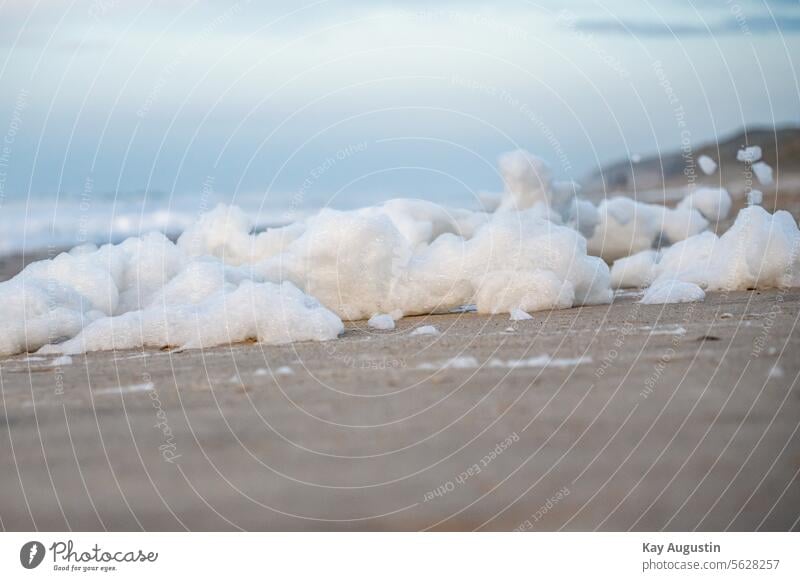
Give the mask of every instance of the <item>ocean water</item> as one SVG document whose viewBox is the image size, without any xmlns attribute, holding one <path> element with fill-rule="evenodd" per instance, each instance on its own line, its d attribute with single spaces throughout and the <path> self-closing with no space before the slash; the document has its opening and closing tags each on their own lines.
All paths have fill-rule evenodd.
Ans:
<svg viewBox="0 0 800 581">
<path fill-rule="evenodd" d="M 292 206 L 291 196 L 284 196 L 284 203 L 272 196 L 268 204 L 264 195 L 233 196 L 201 191 L 195 195 L 167 196 L 160 194 L 130 193 L 122 195 L 95 195 L 33 196 L 29 198 L 6 198 L 0 205 L 0 254 L 36 253 L 48 250 L 61 250 L 85 243 L 113 243 L 151 231 L 159 231 L 171 236 L 176 236 L 197 219 L 199 215 L 221 203 L 234 203 L 244 208 L 258 226 L 263 227 L 284 224 L 300 218 L 310 210 L 307 206 Z"/>
<path fill-rule="evenodd" d="M 95 195 L 33 196 L 29 198 L 10 198 L 0 201 L 0 255 L 61 251 L 86 243 L 117 243 L 131 236 L 136 236 L 152 231 L 158 231 L 175 238 L 202 214 L 221 203 L 236 205 L 244 209 L 253 222 L 257 230 L 284 225 L 311 215 L 324 206 L 345 210 L 377 203 L 393 196 L 351 195 L 343 198 L 317 197 L 300 200 L 296 194 L 266 195 L 262 193 L 232 195 L 200 190 L 197 194 L 170 196 L 158 193 L 147 194 L 139 192 L 120 195 Z"/>
<path fill-rule="evenodd" d="M 429 194 L 414 196 L 419 190 L 413 187 L 392 189 L 383 183 L 367 189 L 335 192 L 298 190 L 293 192 L 222 193 L 214 190 L 213 184 L 205 184 L 195 193 L 169 194 L 158 192 L 103 193 L 88 191 L 76 193 L 23 196 L 17 195 L 0 196 L 0 255 L 62 251 L 84 243 L 117 243 L 129 237 L 156 230 L 174 238 L 202 215 L 219 204 L 231 204 L 243 208 L 258 230 L 287 224 L 304 218 L 325 207 L 346 210 L 373 205 L 396 197 L 420 197 L 449 206 L 477 209 L 480 205 L 476 192 L 432 187 Z"/>
</svg>

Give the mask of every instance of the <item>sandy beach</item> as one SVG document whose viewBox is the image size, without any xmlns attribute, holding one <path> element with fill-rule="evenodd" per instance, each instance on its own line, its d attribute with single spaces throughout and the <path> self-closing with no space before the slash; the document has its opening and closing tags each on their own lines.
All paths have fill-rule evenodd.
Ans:
<svg viewBox="0 0 800 581">
<path fill-rule="evenodd" d="M 296 530 L 513 530 L 783 530 L 800 528 L 800 455 L 798 373 L 800 291 L 711 292 L 704 303 L 657 306 L 638 305 L 634 293 L 619 294 L 612 305 L 536 313 L 533 320 L 511 324 L 506 316 L 487 317 L 469 313 L 402 319 L 395 331 L 379 332 L 352 323 L 339 341 L 272 347 L 250 344 L 180 352 L 151 350 L 93 353 L 58 364 L 52 357 L 18 356 L 1 360 L 0 515 L 3 529 L 142 530 Z M 412 328 L 434 324 L 442 334 L 409 336 Z"/>
<path fill-rule="evenodd" d="M 508 315 L 486 316 L 471 312 L 401 319 L 393 331 L 370 330 L 364 321 L 347 324 L 344 336 L 328 343 L 302 342 L 279 347 L 250 343 L 199 350 L 128 350 L 57 359 L 53 356 L 21 355 L 0 359 L 0 463 L 0 526 L 6 530 L 677 530 L 800 530 L 800 396 L 798 392 L 800 289 L 709 293 L 702 303 L 642 305 L 638 291 L 618 292 L 612 304 L 533 313 L 533 321 L 510 322 Z M 28 263 L 55 255 L 44 252 L 0 258 L 0 280 L 10 279 Z M 763 205 L 800 214 L 795 190 L 768 191 Z M 744 193 L 734 190 L 734 213 L 745 206 Z M 411 334 L 422 326 L 435 326 L 437 334 Z M 731 226 L 732 216 L 716 229 L 721 233 Z"/>
</svg>

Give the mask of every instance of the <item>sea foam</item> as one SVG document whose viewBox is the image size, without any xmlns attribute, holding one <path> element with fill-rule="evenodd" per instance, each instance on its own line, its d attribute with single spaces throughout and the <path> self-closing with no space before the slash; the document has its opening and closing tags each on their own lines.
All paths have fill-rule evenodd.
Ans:
<svg viewBox="0 0 800 581">
<path fill-rule="evenodd" d="M 796 223 L 786 211 L 771 214 L 756 204 L 742 210 L 730 230 L 719 237 L 705 229 L 725 217 L 731 208 L 729 193 L 720 189 L 698 190 L 674 209 L 618 197 L 595 204 L 578 196 L 578 186 L 555 182 L 546 163 L 527 152 L 519 151 L 501 156 L 500 165 L 505 190 L 485 199 L 494 201 L 481 211 L 448 208 L 423 200 L 400 199 L 348 212 L 329 209 L 288 225 L 256 232 L 248 214 L 234 206 L 219 205 L 186 228 L 175 243 L 158 232 L 130 238 L 117 245 L 81 245 L 52 259 L 31 264 L 13 279 L 0 284 L 0 317 L 5 323 L 0 339 L 0 355 L 34 350 L 67 354 L 145 346 L 198 348 L 249 340 L 270 344 L 333 340 L 344 331 L 343 321 L 370 319 L 372 328 L 391 329 L 394 321 L 406 315 L 446 313 L 468 304 L 485 314 L 507 313 L 518 321 L 530 312 L 612 302 L 612 287 L 654 287 L 643 297 L 643 303 L 701 300 L 706 290 L 797 286 L 800 237 Z"/>
</svg>

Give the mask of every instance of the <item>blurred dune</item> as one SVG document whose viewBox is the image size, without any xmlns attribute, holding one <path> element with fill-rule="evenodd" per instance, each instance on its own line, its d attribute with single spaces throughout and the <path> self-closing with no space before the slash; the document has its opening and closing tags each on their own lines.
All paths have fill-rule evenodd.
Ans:
<svg viewBox="0 0 800 581">
<path fill-rule="evenodd" d="M 759 128 L 747 129 L 715 142 L 698 145 L 691 144 L 682 149 L 649 156 L 636 157 L 616 162 L 589 174 L 582 182 L 584 196 L 593 200 L 620 195 L 627 195 L 644 202 L 662 203 L 671 206 L 681 200 L 692 185 L 700 187 L 725 187 L 730 193 L 734 202 L 732 216 L 746 204 L 746 193 L 751 189 L 761 190 L 764 194 L 763 206 L 769 210 L 782 209 L 790 211 L 796 219 L 800 219 L 800 127 L 784 127 L 775 129 Z M 761 160 L 773 167 L 774 184 L 762 185 L 745 164 L 737 160 L 737 152 L 746 146 L 761 146 L 762 154 Z M 719 168 L 710 175 L 704 174 L 696 161 L 704 155 L 715 161 Z M 722 232 L 730 225 L 727 221 L 719 224 Z"/>
</svg>

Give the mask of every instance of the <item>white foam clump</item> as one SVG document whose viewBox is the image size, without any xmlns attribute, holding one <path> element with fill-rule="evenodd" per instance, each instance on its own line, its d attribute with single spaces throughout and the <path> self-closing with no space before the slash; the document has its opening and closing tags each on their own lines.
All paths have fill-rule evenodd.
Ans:
<svg viewBox="0 0 800 581">
<path fill-rule="evenodd" d="M 498 161 L 499 168 L 505 188 L 503 194 L 481 194 L 483 205 L 490 211 L 504 212 L 532 209 L 540 216 L 558 224 L 563 224 L 577 230 L 585 237 L 591 237 L 599 220 L 599 215 L 596 207 L 592 202 L 578 198 L 579 186 L 573 182 L 558 182 L 553 179 L 552 171 L 545 161 L 525 150 L 516 150 L 501 155 Z"/>
<path fill-rule="evenodd" d="M 778 379 L 783 377 L 784 373 L 783 369 L 779 365 L 775 364 L 770 369 L 768 373 L 768 379 Z"/>
<path fill-rule="evenodd" d="M 530 314 L 523 310 L 518 308 L 511 310 L 510 315 L 510 321 L 516 321 L 531 320 L 534 318 Z"/>
<path fill-rule="evenodd" d="M 126 349 L 144 346 L 154 347 L 173 346 L 184 348 L 202 348 L 254 339 L 267 344 L 280 344 L 306 340 L 328 340 L 337 337 L 343 330 L 342 322 L 337 316 L 289 283 L 276 284 L 267 282 L 259 283 L 244 279 L 239 285 L 218 291 L 197 303 L 159 304 L 113 317 L 106 317 L 93 321 L 74 337 L 62 343 L 45 347 L 44 352 L 78 353 L 112 349 Z"/>
<path fill-rule="evenodd" d="M 644 288 L 649 286 L 657 275 L 655 266 L 659 257 L 659 251 L 650 249 L 616 260 L 611 269 L 611 286 L 618 289 L 625 288 Z"/>
<path fill-rule="evenodd" d="M 749 146 L 739 150 L 737 153 L 737 161 L 742 162 L 753 163 L 761 159 L 762 154 L 762 150 L 760 146 L 755 145 L 753 146 Z"/>
<path fill-rule="evenodd" d="M 52 341 L 75 336 L 83 327 L 103 318 L 138 308 L 170 277 L 180 269 L 182 257 L 172 243 L 162 235 L 153 233 L 139 238 L 132 238 L 117 246 L 106 245 L 98 249 L 90 245 L 80 246 L 53 259 L 32 263 L 11 280 L 0 284 L 0 317 L 4 322 L 4 331 L 0 336 L 0 353 L 6 354 L 34 350 Z"/>
<path fill-rule="evenodd" d="M 546 355 L 539 355 L 532 358 L 503 360 L 498 358 L 492 358 L 484 364 L 490 368 L 506 368 L 510 369 L 527 368 L 569 368 L 585 364 L 590 364 L 594 360 L 589 356 L 582 356 L 574 358 L 557 358 Z M 482 365 L 474 356 L 457 356 L 446 360 L 435 363 L 423 363 L 417 366 L 417 369 L 424 370 L 467 369 L 475 369 Z"/>
<path fill-rule="evenodd" d="M 774 183 L 773 170 L 771 166 L 763 161 L 760 161 L 752 165 L 752 170 L 755 174 L 759 182 L 763 185 L 770 185 Z"/>
<path fill-rule="evenodd" d="M 591 356 L 582 356 L 574 358 L 557 358 L 546 355 L 541 355 L 525 359 L 518 359 L 504 360 L 497 358 L 492 358 L 488 363 L 488 367 L 498 367 L 514 369 L 521 368 L 567 368 L 590 363 L 593 361 Z"/>
<path fill-rule="evenodd" d="M 422 363 L 417 366 L 416 369 L 423 370 L 434 370 L 457 369 L 472 369 L 479 366 L 478 360 L 472 356 L 455 356 L 446 360 L 434 363 Z"/>
<path fill-rule="evenodd" d="M 530 208 L 539 203 L 546 204 L 559 213 L 569 202 L 571 197 L 568 190 L 553 189 L 553 183 L 552 172 L 548 164 L 540 158 L 523 150 L 519 150 L 502 154 L 499 159 L 499 167 L 505 187 L 505 191 L 498 210 L 517 210 Z"/>
<path fill-rule="evenodd" d="M 650 335 L 684 335 L 688 332 L 684 326 L 674 325 L 646 326 L 639 327 L 639 330 L 648 331 Z"/>
<path fill-rule="evenodd" d="M 730 229 L 721 236 L 706 231 L 660 251 L 647 251 L 616 261 L 612 268 L 612 283 L 618 287 L 669 285 L 673 281 L 691 283 L 706 291 L 721 290 L 742 290 L 758 288 L 786 288 L 800 285 L 800 231 L 793 217 L 786 210 L 771 214 L 760 206 L 755 205 L 742 209 Z M 676 291 L 675 298 L 682 295 Z M 653 290 L 651 297 L 657 293 Z"/>
<path fill-rule="evenodd" d="M 426 326 L 421 326 L 414 329 L 410 334 L 410 336 L 429 335 L 439 335 L 440 333 L 438 329 L 434 326 L 430 325 L 424 325 Z"/>
<path fill-rule="evenodd" d="M 391 330 L 395 329 L 395 321 L 390 314 L 374 314 L 368 321 L 368 327 L 378 330 Z"/>
<path fill-rule="evenodd" d="M 403 315 L 439 313 L 468 304 L 476 304 L 478 311 L 484 313 L 508 312 L 514 308 L 534 310 L 607 302 L 611 300 L 607 266 L 587 253 L 585 240 L 574 228 L 552 221 L 549 209 L 538 204 L 523 210 L 498 210 L 494 215 L 481 212 L 448 212 L 428 202 L 402 200 L 380 206 L 347 212 L 325 209 L 307 221 L 303 233 L 278 254 L 256 263 L 253 268 L 268 280 L 290 280 L 346 320 L 365 319 L 376 313 L 399 312 Z"/>
<path fill-rule="evenodd" d="M 161 234 L 153 233 L 114 245 L 78 247 L 53 259 L 31 264 L 11 280 L 0 284 L 0 315 L 6 328 L 0 336 L 0 355 L 35 350 L 46 345 L 44 352 L 72 354 L 87 351 L 146 346 L 199 347 L 252 339 L 270 343 L 280 343 L 310 339 L 319 340 L 335 338 L 344 328 L 339 318 L 289 283 L 277 284 L 266 281 L 244 269 L 227 266 L 213 257 L 193 258 Z"/>
<path fill-rule="evenodd" d="M 682 200 L 677 207 L 684 209 L 697 209 L 710 223 L 715 224 L 727 218 L 730 212 L 732 205 L 732 200 L 728 191 L 724 188 L 710 188 L 705 187 L 697 189 Z"/>
<path fill-rule="evenodd" d="M 305 223 L 297 222 L 281 228 L 273 228 L 255 235 L 250 235 L 253 225 L 246 213 L 238 207 L 219 204 L 214 209 L 201 215 L 197 221 L 183 232 L 178 241 L 177 246 L 187 257 L 214 257 L 229 265 L 251 264 L 259 260 L 278 254 L 292 242 L 302 235 L 305 230 Z"/>
<path fill-rule="evenodd" d="M 698 159 L 698 164 L 705 175 L 713 175 L 716 171 L 718 166 L 716 162 L 710 157 L 706 155 L 701 155 Z"/>
<path fill-rule="evenodd" d="M 592 237 L 588 241 L 588 251 L 593 255 L 600 256 L 608 262 L 651 248 L 658 241 L 663 238 L 673 243 L 683 240 L 705 230 L 710 222 L 693 206 L 679 206 L 673 209 L 656 204 L 642 203 L 621 195 L 602 201 L 598 206 L 599 222 Z"/>
<path fill-rule="evenodd" d="M 665 280 L 652 285 L 646 291 L 640 301 L 643 304 L 656 304 L 679 303 L 703 301 L 705 298 L 705 292 L 695 283 L 676 280 Z"/>
<path fill-rule="evenodd" d="M 759 190 L 752 189 L 747 192 L 746 199 L 749 206 L 759 205 L 760 206 L 763 202 L 763 193 Z"/>
<path fill-rule="evenodd" d="M 538 269 L 530 272 L 499 271 L 485 275 L 479 279 L 475 301 L 479 312 L 494 314 L 506 312 L 510 313 L 543 310 L 551 308 L 563 309 L 572 306 L 575 298 L 575 287 L 568 281 L 564 281 L 551 271 Z"/>
<path fill-rule="evenodd" d="M 117 386 L 92 390 L 93 395 L 104 395 L 121 394 L 143 392 L 153 391 L 155 386 L 152 382 L 148 382 L 144 383 L 124 386 Z"/>
</svg>

